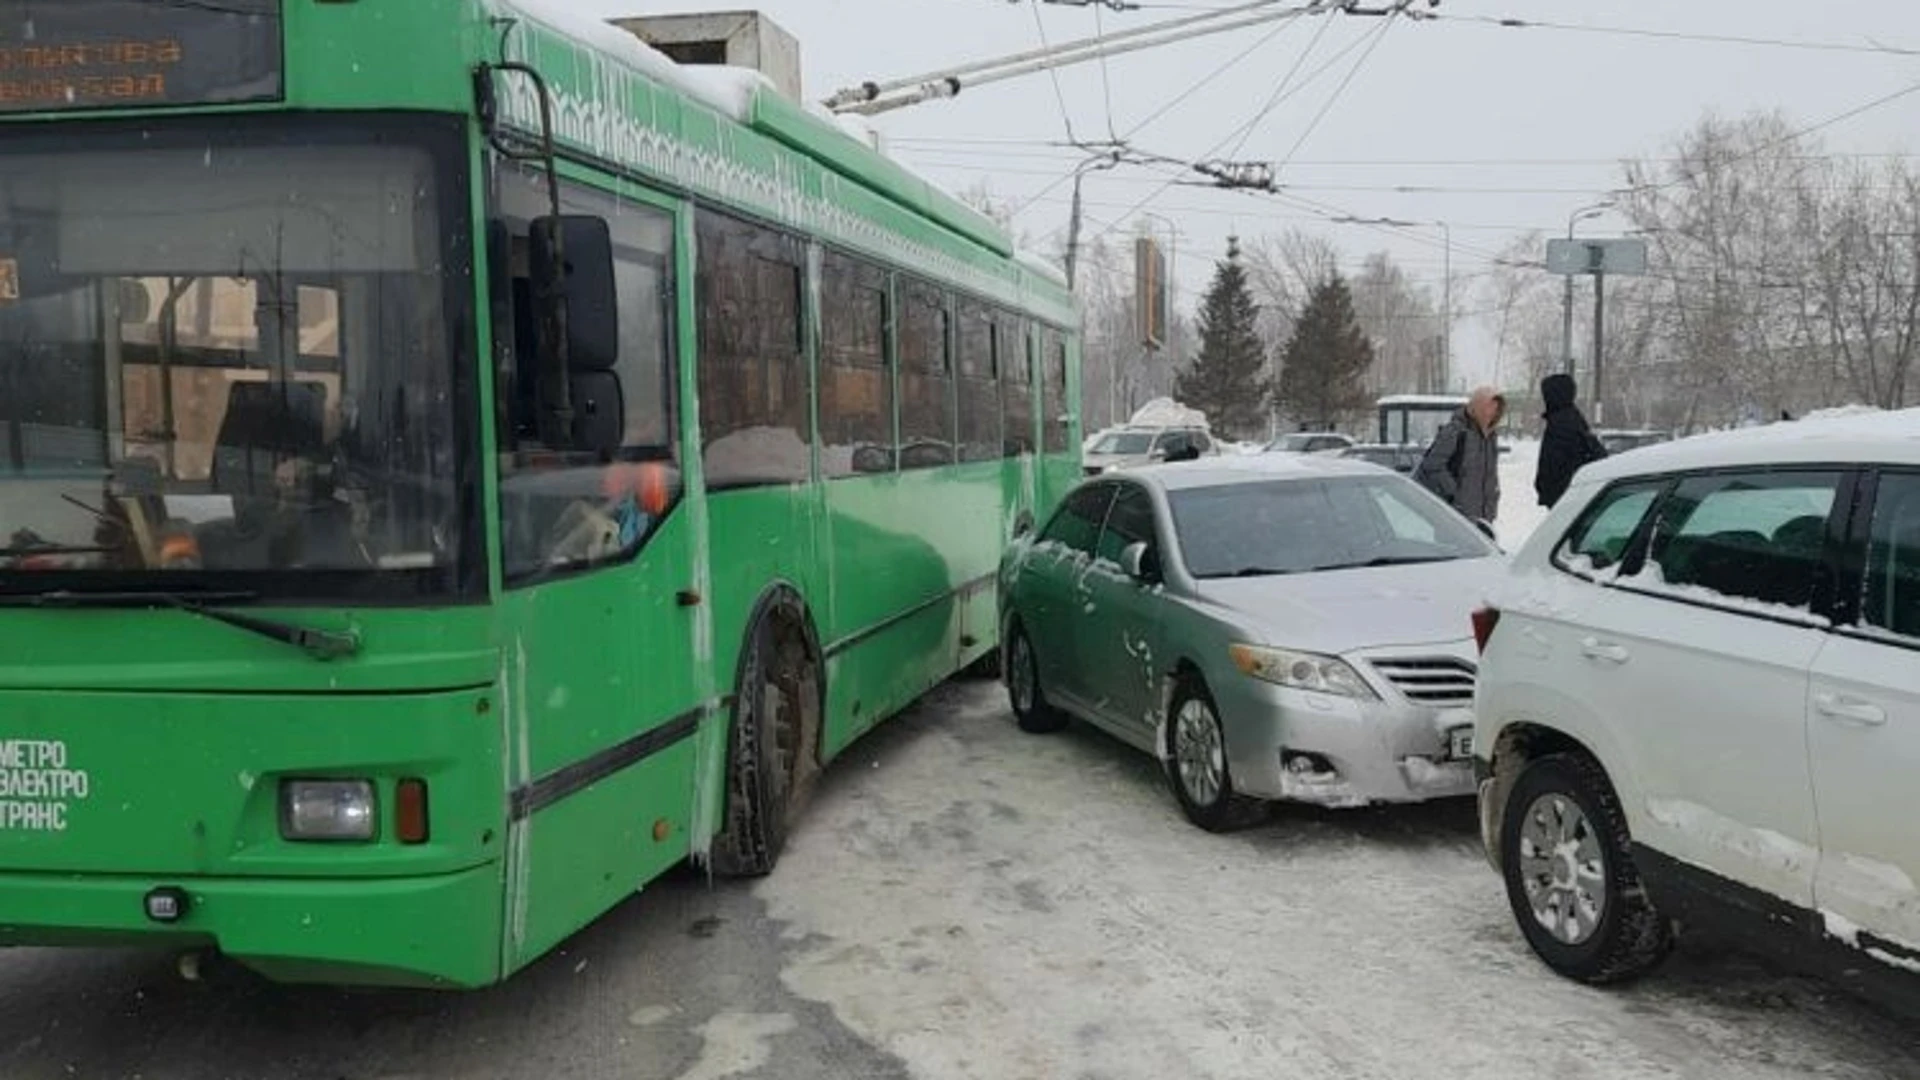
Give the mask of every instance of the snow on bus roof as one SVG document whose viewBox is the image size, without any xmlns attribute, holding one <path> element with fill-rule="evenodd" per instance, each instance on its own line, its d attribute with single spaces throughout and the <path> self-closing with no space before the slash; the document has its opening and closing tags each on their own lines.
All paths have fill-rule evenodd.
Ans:
<svg viewBox="0 0 1920 1080">
<path fill-rule="evenodd" d="M 578 0 L 495 0 L 501 7 L 568 36 L 578 38 L 611 55 L 627 62 L 643 73 L 710 106 L 736 120 L 742 120 L 745 114 L 737 110 L 737 96 L 724 92 L 716 92 L 713 86 L 696 78 L 688 78 L 688 70 L 625 29 L 579 9 Z"/>
<path fill-rule="evenodd" d="M 737 123 L 751 124 L 755 97 L 762 92 L 779 93 L 767 76 L 751 69 L 723 65 L 682 65 L 616 24 L 578 10 L 576 0 L 495 0 L 500 6 L 571 37 L 575 37 L 631 65 L 644 74 L 707 105 Z M 803 105 L 810 114 L 882 158 L 938 191 L 951 195 L 949 188 L 887 152 L 875 129 L 858 117 L 833 113 L 810 101 Z M 1026 253 L 1016 255 L 1024 268 L 1063 288 L 1067 284 L 1063 273 L 1042 258 Z"/>
<path fill-rule="evenodd" d="M 1035 252 L 1024 249 L 1017 249 L 1015 255 L 1015 260 L 1025 269 L 1062 288 L 1068 287 L 1068 283 L 1064 272 L 1045 257 Z"/>
<path fill-rule="evenodd" d="M 1381 406 L 1444 406 L 1457 407 L 1465 405 L 1469 399 L 1463 395 L 1406 394 L 1379 397 L 1377 404 Z"/>
</svg>

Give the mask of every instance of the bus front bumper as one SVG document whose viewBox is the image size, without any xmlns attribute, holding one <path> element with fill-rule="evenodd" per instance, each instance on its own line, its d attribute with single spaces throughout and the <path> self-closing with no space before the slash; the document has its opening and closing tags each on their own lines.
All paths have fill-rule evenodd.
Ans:
<svg viewBox="0 0 1920 1080">
<path fill-rule="evenodd" d="M 174 877 L 24 873 L 0 873 L 0 946 L 143 946 L 219 952 L 276 981 L 474 989 L 500 979 L 502 879 L 497 861 L 460 871 L 423 877 L 338 879 Z M 162 922 L 149 914 L 149 897 L 185 898 L 176 921 Z"/>
</svg>

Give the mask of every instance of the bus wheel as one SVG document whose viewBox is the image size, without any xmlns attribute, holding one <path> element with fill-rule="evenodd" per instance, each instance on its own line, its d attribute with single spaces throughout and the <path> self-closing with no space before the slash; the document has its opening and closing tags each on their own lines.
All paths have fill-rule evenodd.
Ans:
<svg viewBox="0 0 1920 1080">
<path fill-rule="evenodd" d="M 715 870 L 727 876 L 761 876 L 771 872 L 785 844 L 789 823 L 799 808 L 816 772 L 821 709 L 820 676 L 796 601 L 777 604 L 759 620 L 743 659 L 730 728 L 725 829 L 715 844 L 713 862 Z"/>
</svg>

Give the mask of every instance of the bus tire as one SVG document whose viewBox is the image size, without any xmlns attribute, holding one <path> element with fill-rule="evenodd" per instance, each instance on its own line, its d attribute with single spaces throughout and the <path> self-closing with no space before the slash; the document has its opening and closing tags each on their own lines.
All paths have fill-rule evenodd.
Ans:
<svg viewBox="0 0 1920 1080">
<path fill-rule="evenodd" d="M 770 874 L 784 848 L 790 823 L 799 810 L 818 770 L 817 753 L 823 700 L 817 655 L 800 600 L 789 594 L 778 594 L 764 605 L 742 657 L 730 731 L 724 827 L 713 848 L 713 869 L 724 876 L 751 877 Z"/>
</svg>

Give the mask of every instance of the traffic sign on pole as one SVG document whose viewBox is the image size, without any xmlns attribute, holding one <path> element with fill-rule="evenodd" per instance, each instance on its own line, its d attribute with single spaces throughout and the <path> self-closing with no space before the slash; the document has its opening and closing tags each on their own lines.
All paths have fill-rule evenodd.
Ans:
<svg viewBox="0 0 1920 1080">
<path fill-rule="evenodd" d="M 1549 273 L 1565 275 L 1584 275 L 1603 274 L 1637 276 L 1646 274 L 1648 267 L 1648 245 L 1643 238 L 1594 239 L 1553 239 L 1548 240 L 1546 267 Z"/>
</svg>

